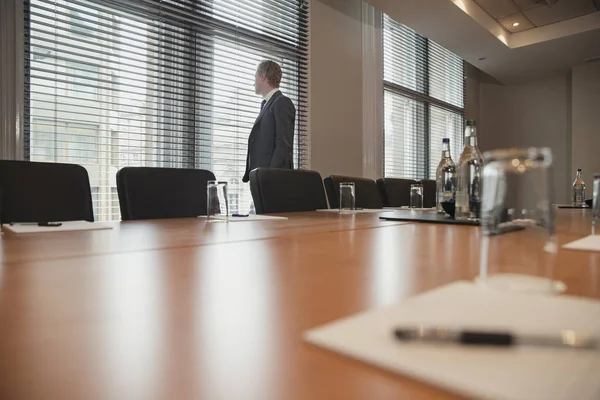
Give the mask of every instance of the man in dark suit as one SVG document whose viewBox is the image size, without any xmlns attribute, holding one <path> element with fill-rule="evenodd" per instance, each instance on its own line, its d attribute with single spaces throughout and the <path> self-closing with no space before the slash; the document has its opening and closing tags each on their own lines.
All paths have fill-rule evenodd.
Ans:
<svg viewBox="0 0 600 400">
<path fill-rule="evenodd" d="M 279 87 L 282 74 L 280 66 L 275 61 L 263 61 L 258 66 L 255 76 L 255 92 L 263 97 L 261 105 L 261 110 L 254 124 L 249 136 L 246 166 L 243 182 L 248 182 L 250 170 L 260 167 L 293 169 L 293 145 L 294 127 L 296 110 L 291 100 L 279 91 Z"/>
</svg>

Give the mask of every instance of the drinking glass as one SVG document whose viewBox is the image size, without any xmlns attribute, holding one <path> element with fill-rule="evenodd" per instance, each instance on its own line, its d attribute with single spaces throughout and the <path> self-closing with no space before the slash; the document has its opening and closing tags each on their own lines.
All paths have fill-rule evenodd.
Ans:
<svg viewBox="0 0 600 400">
<path fill-rule="evenodd" d="M 593 188 L 592 213 L 593 211 L 592 220 L 592 234 L 596 235 L 596 226 L 600 220 L 600 173 L 596 173 L 594 176 Z"/>
<path fill-rule="evenodd" d="M 553 210 L 551 206 L 551 176 L 552 154 L 549 148 L 526 148 L 522 149 L 502 149 L 484 153 L 483 184 L 481 210 L 482 241 L 480 251 L 480 271 L 476 281 L 480 284 L 492 288 L 524 292 L 550 294 L 564 291 L 564 284 L 553 279 L 555 261 L 558 248 L 555 236 Z"/>
<path fill-rule="evenodd" d="M 419 208 L 419 209 L 423 208 L 423 185 L 421 184 L 411 184 L 410 191 L 410 208 Z"/>
<path fill-rule="evenodd" d="M 356 210 L 355 203 L 355 182 L 341 182 L 339 186 L 340 194 L 340 200 L 339 207 L 340 211 L 345 210 Z"/>
<path fill-rule="evenodd" d="M 227 219 L 229 214 L 228 205 L 227 182 L 224 182 L 213 180 L 207 182 L 207 217 L 210 218 Z"/>
</svg>

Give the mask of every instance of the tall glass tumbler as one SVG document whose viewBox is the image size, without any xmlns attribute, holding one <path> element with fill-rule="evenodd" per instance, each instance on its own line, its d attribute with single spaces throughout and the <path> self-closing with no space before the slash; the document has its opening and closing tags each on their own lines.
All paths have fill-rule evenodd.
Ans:
<svg viewBox="0 0 600 400">
<path fill-rule="evenodd" d="M 207 218 L 223 219 L 227 219 L 229 214 L 228 205 L 227 182 L 213 180 L 207 182 Z"/>
<path fill-rule="evenodd" d="M 592 234 L 596 235 L 596 227 L 600 222 L 600 173 L 594 174 L 593 191 L 592 209 L 593 214 L 592 219 Z"/>
<path fill-rule="evenodd" d="M 340 211 L 347 211 L 356 209 L 355 204 L 355 182 L 341 182 L 339 186 L 340 194 L 339 196 L 340 200 L 339 207 Z"/>
<path fill-rule="evenodd" d="M 413 209 L 422 209 L 423 207 L 423 185 L 421 184 L 411 184 L 410 189 L 410 208 Z"/>
<path fill-rule="evenodd" d="M 555 281 L 553 277 L 556 254 L 558 250 L 555 235 L 553 210 L 551 206 L 551 176 L 552 154 L 549 148 L 524 148 L 522 149 L 502 149 L 484 153 L 483 183 L 481 211 L 482 241 L 480 249 L 480 271 L 476 280 L 479 284 L 492 288 L 524 292 L 550 294 L 564 291 L 564 283 Z"/>
</svg>

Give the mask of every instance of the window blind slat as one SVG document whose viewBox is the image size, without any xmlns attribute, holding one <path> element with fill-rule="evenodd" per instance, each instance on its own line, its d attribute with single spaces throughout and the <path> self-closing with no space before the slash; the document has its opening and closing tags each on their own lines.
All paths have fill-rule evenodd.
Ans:
<svg viewBox="0 0 600 400">
<path fill-rule="evenodd" d="M 384 110 L 384 176 L 416 179 L 435 179 L 436 168 L 441 158 L 442 138 L 450 137 L 452 157 L 456 162 L 462 150 L 462 129 L 464 113 L 464 95 L 465 91 L 464 70 L 464 63 L 458 56 L 434 42 L 419 35 L 413 30 L 401 24 L 384 14 L 383 19 Z"/>
<path fill-rule="evenodd" d="M 280 90 L 294 101 L 297 110 L 294 143 L 294 164 L 301 167 L 307 164 L 308 15 L 307 2 L 299 0 L 25 0 L 25 65 L 26 95 L 25 148 L 30 160 L 81 163 L 88 171 L 92 187 L 95 214 L 98 220 L 120 219 L 115 179 L 116 171 L 125 166 L 149 166 L 201 168 L 212 170 L 219 179 L 231 182 L 232 203 L 241 205 L 240 212 L 247 212 L 251 202 L 248 186 L 241 183 L 245 165 L 248 135 L 260 110 L 261 98 L 254 93 L 254 74 L 259 61 L 270 58 L 280 63 L 283 73 Z"/>
</svg>

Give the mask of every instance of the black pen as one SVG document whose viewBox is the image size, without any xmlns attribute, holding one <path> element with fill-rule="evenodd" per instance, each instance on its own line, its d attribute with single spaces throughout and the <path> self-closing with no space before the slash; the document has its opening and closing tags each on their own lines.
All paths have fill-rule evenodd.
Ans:
<svg viewBox="0 0 600 400">
<path fill-rule="evenodd" d="M 58 227 L 62 226 L 62 222 L 56 222 L 42 221 L 42 222 L 22 223 L 14 223 L 12 222 L 8 225 L 13 226 L 17 224 L 20 225 L 36 225 L 42 227 Z"/>
<path fill-rule="evenodd" d="M 540 336 L 542 335 L 519 335 L 506 331 L 486 331 L 437 328 L 411 327 L 407 328 L 396 328 L 394 331 L 394 336 L 401 341 L 412 341 L 446 343 L 453 343 L 472 346 L 498 346 L 505 347 L 519 345 L 547 346 L 573 348 L 592 349 L 600 347 L 600 339 L 596 337 L 585 335 L 572 330 L 564 330 L 554 335 Z"/>
<path fill-rule="evenodd" d="M 233 215 L 232 213 L 232 217 L 247 217 L 250 215 L 248 214 L 238 214 L 234 213 Z"/>
</svg>

